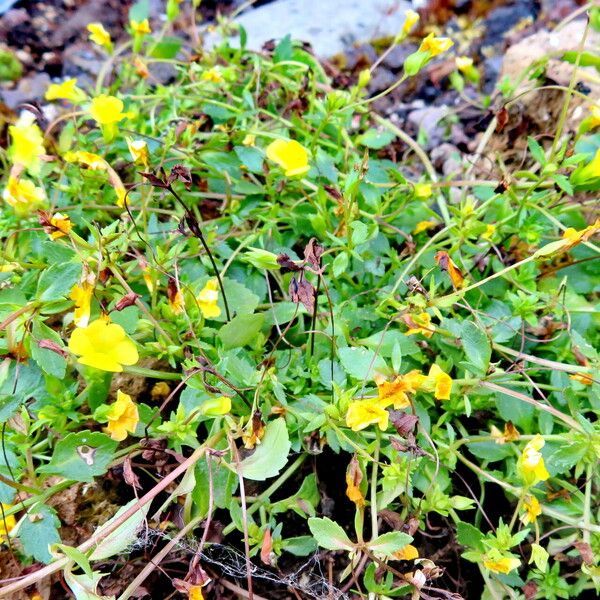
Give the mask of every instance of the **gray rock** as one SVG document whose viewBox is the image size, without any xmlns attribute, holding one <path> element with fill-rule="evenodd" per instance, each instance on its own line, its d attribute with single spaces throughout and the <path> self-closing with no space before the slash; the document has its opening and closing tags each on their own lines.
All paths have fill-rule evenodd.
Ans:
<svg viewBox="0 0 600 600">
<path fill-rule="evenodd" d="M 270 39 L 280 39 L 288 34 L 295 39 L 309 42 L 319 57 L 330 57 L 342 52 L 350 46 L 383 37 L 393 36 L 402 28 L 405 11 L 411 7 L 411 3 L 405 0 L 277 0 L 274 2 L 245 12 L 237 18 L 236 22 L 243 26 L 248 35 L 247 47 L 254 50 L 260 50 L 263 44 Z M 209 48 L 219 40 L 215 35 L 208 35 L 205 41 Z"/>
<path fill-rule="evenodd" d="M 3 102 L 10 108 L 15 110 L 19 104 L 26 102 L 38 101 L 42 99 L 50 82 L 50 76 L 46 73 L 38 73 L 21 79 L 15 89 L 1 89 L 0 96 Z"/>
<path fill-rule="evenodd" d="M 427 136 L 427 149 L 433 148 L 442 142 L 444 135 L 444 127 L 440 126 L 440 121 L 449 113 L 449 108 L 445 105 L 439 106 L 431 106 L 411 111 L 407 117 L 408 122 L 415 126 L 417 130 L 422 129 Z"/>
</svg>

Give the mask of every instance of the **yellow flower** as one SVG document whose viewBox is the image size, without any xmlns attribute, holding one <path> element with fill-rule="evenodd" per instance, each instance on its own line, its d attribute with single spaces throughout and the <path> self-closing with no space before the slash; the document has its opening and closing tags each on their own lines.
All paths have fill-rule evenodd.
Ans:
<svg viewBox="0 0 600 600">
<path fill-rule="evenodd" d="M 148 163 L 148 150 L 147 143 L 143 140 L 133 140 L 130 138 L 126 138 L 128 148 L 134 162 L 141 163 L 147 167 Z"/>
<path fill-rule="evenodd" d="M 203 402 L 200 407 L 202 415 L 209 416 L 219 416 L 227 414 L 231 411 L 231 398 L 226 396 L 221 396 L 216 398 L 211 398 Z"/>
<path fill-rule="evenodd" d="M 419 52 L 429 52 L 431 57 L 436 56 L 446 51 L 453 46 L 453 41 L 449 38 L 442 37 L 438 38 L 431 32 L 427 37 L 423 39 L 419 48 Z"/>
<path fill-rule="evenodd" d="M 277 139 L 267 146 L 266 151 L 267 157 L 284 169 L 286 176 L 291 177 L 297 175 L 301 175 L 309 171 L 310 167 L 308 163 L 308 154 L 305 148 L 295 140 L 291 140 Z"/>
<path fill-rule="evenodd" d="M 397 551 L 393 555 L 394 559 L 399 560 L 413 560 L 419 557 L 418 551 L 416 547 L 408 543 L 406 546 Z"/>
<path fill-rule="evenodd" d="M 492 549 L 484 558 L 483 565 L 492 572 L 506 574 L 519 567 L 521 563 L 518 559 L 511 556 L 504 556 L 496 549 Z"/>
<path fill-rule="evenodd" d="M 78 327 L 84 327 L 88 326 L 91 309 L 91 302 L 94 290 L 94 287 L 92 283 L 88 282 L 86 277 L 81 283 L 74 286 L 71 291 L 69 297 L 75 302 L 75 308 L 73 322 Z"/>
<path fill-rule="evenodd" d="M 426 231 L 436 226 L 436 223 L 433 221 L 426 220 L 424 221 L 420 221 L 420 222 L 416 224 L 414 231 L 413 229 L 413 234 L 416 235 L 424 231 Z"/>
<path fill-rule="evenodd" d="M 525 446 L 522 454 L 519 459 L 517 467 L 522 477 L 527 485 L 534 485 L 541 481 L 547 480 L 550 476 L 545 466 L 543 457 L 540 451 L 545 442 L 542 436 L 538 434 Z"/>
<path fill-rule="evenodd" d="M 411 9 L 405 11 L 405 20 L 402 28 L 402 32 L 404 35 L 408 35 L 415 25 L 419 22 L 420 18 L 419 14 Z"/>
<path fill-rule="evenodd" d="M 414 193 L 415 197 L 421 199 L 425 199 L 429 198 L 432 194 L 432 188 L 431 184 L 427 183 L 416 183 L 414 186 Z"/>
<path fill-rule="evenodd" d="M 594 382 L 592 376 L 586 373 L 580 372 L 581 373 L 576 373 L 569 376 L 569 378 L 585 385 L 592 385 Z"/>
<path fill-rule="evenodd" d="M 531 495 L 527 495 L 524 499 L 523 506 L 525 512 L 520 519 L 524 525 L 535 522 L 538 516 L 542 514 L 541 506 L 539 502 L 536 497 Z"/>
<path fill-rule="evenodd" d="M 151 30 L 148 19 L 145 19 L 139 22 L 132 19 L 130 22 L 130 26 L 134 35 L 143 35 L 151 32 Z"/>
<path fill-rule="evenodd" d="M 430 368 L 425 386 L 429 385 L 433 390 L 435 398 L 439 400 L 449 400 L 453 383 L 451 377 L 442 370 L 437 364 L 433 364 Z"/>
<path fill-rule="evenodd" d="M 592 225 L 588 226 L 581 230 L 577 230 L 573 228 L 569 228 L 564 231 L 562 237 L 566 242 L 565 249 L 570 249 L 582 242 L 588 241 L 594 234 L 600 230 L 600 219 L 597 219 Z"/>
<path fill-rule="evenodd" d="M 109 410 L 106 414 L 108 421 L 108 425 L 104 428 L 104 432 L 109 434 L 113 440 L 122 441 L 126 439 L 128 433 L 134 433 L 139 421 L 139 414 L 137 405 L 132 400 L 130 396 L 118 390 L 116 401 L 111 405 Z"/>
<path fill-rule="evenodd" d="M 488 241 L 490 241 L 496 230 L 496 226 L 493 224 L 488 224 L 487 223 L 485 232 L 482 234 L 482 238 Z"/>
<path fill-rule="evenodd" d="M 462 72 L 467 72 L 473 65 L 473 59 L 465 56 L 455 57 L 455 63 L 458 70 Z"/>
<path fill-rule="evenodd" d="M 405 333 L 405 335 L 411 335 L 421 333 L 427 338 L 431 338 L 436 328 L 431 323 L 431 316 L 427 313 L 424 312 L 416 315 L 405 315 L 404 319 L 409 328 Z"/>
<path fill-rule="evenodd" d="M 94 321 L 84 328 L 78 328 L 73 331 L 68 346 L 70 351 L 79 356 L 78 362 L 101 370 L 112 372 L 123 372 L 123 365 L 133 365 L 139 360 L 138 352 L 134 343 L 129 339 L 120 325 L 110 322 L 103 317 Z"/>
<path fill-rule="evenodd" d="M 12 207 L 18 215 L 22 216 L 35 210 L 40 206 L 44 204 L 46 198 L 44 190 L 40 187 L 36 187 L 32 181 L 25 179 L 18 179 L 10 175 L 7 184 L 2 195 L 4 201 Z"/>
<path fill-rule="evenodd" d="M 86 99 L 86 95 L 84 91 L 77 87 L 77 78 L 70 78 L 59 84 L 51 84 L 46 91 L 45 96 L 45 100 L 51 100 L 64 99 L 69 100 L 72 102 L 80 102 Z"/>
<path fill-rule="evenodd" d="M 593 105 L 590 109 L 591 116 L 589 117 L 590 125 L 591 128 L 598 127 L 600 124 L 600 105 L 595 104 L 597 105 Z"/>
<path fill-rule="evenodd" d="M 70 232 L 72 228 L 72 223 L 69 218 L 69 217 L 60 213 L 56 213 L 49 219 L 50 231 L 49 236 L 50 234 L 51 239 L 55 240 L 61 237 L 67 236 Z"/>
<path fill-rule="evenodd" d="M 107 170 L 108 165 L 104 158 L 96 154 L 85 151 L 69 151 L 64 154 L 65 161 L 71 163 L 76 162 L 85 166 L 92 170 Z"/>
<path fill-rule="evenodd" d="M 383 408 L 377 400 L 369 399 L 364 400 L 358 400 L 351 402 L 348 408 L 346 416 L 346 424 L 354 431 L 359 431 L 373 424 L 377 424 L 382 431 L 386 430 L 388 426 L 389 416 L 388 411 Z"/>
<path fill-rule="evenodd" d="M 246 134 L 246 135 L 241 143 L 245 146 L 255 146 L 256 138 L 257 137 L 253 134 Z"/>
<path fill-rule="evenodd" d="M 101 125 L 110 125 L 120 121 L 125 118 L 126 118 L 127 114 L 123 112 L 124 104 L 118 97 L 102 94 L 92 99 L 89 110 L 92 117 L 95 121 Z"/>
<path fill-rule="evenodd" d="M 577 179 L 579 181 L 584 182 L 600 177 L 600 149 L 598 149 L 595 154 L 592 160 L 584 167 L 579 171 Z"/>
<path fill-rule="evenodd" d="M 188 600 L 204 600 L 204 598 L 202 590 L 202 586 L 198 585 L 193 585 L 189 588 L 188 595 Z"/>
<path fill-rule="evenodd" d="M 39 174 L 41 163 L 40 157 L 45 154 L 43 135 L 38 125 L 34 122 L 35 118 L 31 113 L 25 112 L 17 121 L 16 123 L 8 128 L 9 133 L 12 140 L 9 150 L 9 156 L 13 163 L 24 166 L 33 176 Z"/>
<path fill-rule="evenodd" d="M 407 394 L 416 392 L 426 378 L 419 370 L 414 370 L 405 375 L 399 375 L 391 382 L 383 381 L 377 382 L 378 388 L 378 399 L 380 406 L 384 408 L 392 404 L 395 409 L 404 408 L 411 405 Z"/>
<path fill-rule="evenodd" d="M 215 83 L 220 83 L 224 81 L 224 79 L 219 71 L 215 68 L 211 68 L 204 72 L 201 76 L 201 80 L 210 82 Z"/>
<path fill-rule="evenodd" d="M 222 313 L 217 303 L 218 301 L 218 282 L 215 278 L 211 278 L 206 284 L 197 297 L 197 301 L 202 312 L 205 318 L 216 318 Z"/>
<path fill-rule="evenodd" d="M 14 515 L 6 515 L 6 512 L 10 509 L 14 507 L 9 504 L 1 503 L 2 509 L 0 512 L 0 543 L 2 543 L 4 539 L 16 525 L 16 519 Z"/>
<path fill-rule="evenodd" d="M 91 23 L 87 25 L 87 29 L 90 34 L 89 37 L 90 40 L 98 45 L 103 47 L 110 51 L 112 47 L 112 43 L 111 36 L 101 23 Z"/>
</svg>

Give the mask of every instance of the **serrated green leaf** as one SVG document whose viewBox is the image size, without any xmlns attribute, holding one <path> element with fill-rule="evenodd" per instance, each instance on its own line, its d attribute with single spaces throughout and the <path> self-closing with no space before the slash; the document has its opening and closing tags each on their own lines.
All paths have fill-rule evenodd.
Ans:
<svg viewBox="0 0 600 600">
<path fill-rule="evenodd" d="M 371 551 L 387 555 L 389 556 L 403 548 L 413 540 L 412 536 L 402 532 L 395 531 L 382 534 L 372 541 L 368 542 L 368 546 Z"/>
<path fill-rule="evenodd" d="M 248 315 L 237 315 L 228 323 L 222 326 L 218 335 L 222 342 L 225 350 L 244 346 L 254 341 L 264 322 L 265 318 L 263 313 Z"/>
</svg>

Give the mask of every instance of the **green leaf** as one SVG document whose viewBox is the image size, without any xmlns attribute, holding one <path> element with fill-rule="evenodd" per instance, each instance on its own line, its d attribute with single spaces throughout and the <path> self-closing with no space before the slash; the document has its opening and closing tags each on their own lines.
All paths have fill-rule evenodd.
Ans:
<svg viewBox="0 0 600 600">
<path fill-rule="evenodd" d="M 59 334 L 39 320 L 35 318 L 32 330 L 33 337 L 30 350 L 32 358 L 45 372 L 58 378 L 63 379 L 66 372 L 67 362 L 64 356 L 57 352 L 47 348 L 40 347 L 39 342 L 43 340 L 48 340 L 56 344 L 61 348 L 65 347 Z"/>
<path fill-rule="evenodd" d="M 459 522 L 457 526 L 457 540 L 461 545 L 479 550 L 483 550 L 483 546 L 482 542 L 484 535 L 478 528 L 466 522 Z"/>
<path fill-rule="evenodd" d="M 139 0 L 129 8 L 129 21 L 133 20 L 139 22 L 149 17 L 149 0 Z"/>
<path fill-rule="evenodd" d="M 543 166 L 546 162 L 545 154 L 543 149 L 537 141 L 533 137 L 528 137 L 527 140 L 529 150 L 534 159 Z"/>
<path fill-rule="evenodd" d="M 45 394 L 45 384 L 42 372 L 38 366 L 34 364 L 23 364 L 15 362 L 9 363 L 5 362 L 2 368 L 6 368 L 6 376 L 0 387 L 0 423 L 4 422 L 10 418 L 14 412 L 22 403 L 31 398 L 39 398 Z"/>
<path fill-rule="evenodd" d="M 264 158 L 264 154 L 258 149 L 253 147 L 235 146 L 234 151 L 243 165 L 247 167 L 250 172 L 258 174 L 262 173 Z"/>
<path fill-rule="evenodd" d="M 43 271 L 38 281 L 36 296 L 39 300 L 44 301 L 57 300 L 67 296 L 71 289 L 80 278 L 82 268 L 80 263 L 68 262 L 67 263 L 55 264 Z"/>
<path fill-rule="evenodd" d="M 383 130 L 379 131 L 373 128 L 371 128 L 357 138 L 357 143 L 372 149 L 381 149 L 389 145 L 395 138 L 395 134 L 387 130 Z"/>
<path fill-rule="evenodd" d="M 104 560 L 123 552 L 137 537 L 137 532 L 144 521 L 151 504 L 147 504 L 139 508 L 110 534 L 96 545 L 90 556 L 90 561 L 100 560 Z M 137 503 L 137 499 L 133 499 L 128 503 L 121 507 L 114 516 L 97 530 L 94 535 L 99 535 L 108 528 L 123 515 L 126 511 Z"/>
<path fill-rule="evenodd" d="M 244 346 L 254 341 L 264 322 L 265 318 L 263 313 L 247 315 L 237 315 L 228 323 L 221 327 L 218 334 L 223 344 L 225 350 Z"/>
<path fill-rule="evenodd" d="M 151 56 L 155 58 L 166 59 L 174 59 L 181 48 L 183 42 L 180 38 L 172 36 L 166 36 L 152 47 Z"/>
<path fill-rule="evenodd" d="M 277 418 L 266 426 L 265 433 L 260 445 L 256 448 L 253 454 L 242 461 L 239 466 L 240 473 L 244 478 L 259 481 L 263 481 L 268 478 L 278 475 L 287 462 L 289 452 L 291 445 L 285 419 L 281 418 Z"/>
<path fill-rule="evenodd" d="M 376 372 L 386 369 L 386 364 L 384 359 L 372 350 L 361 347 L 346 347 L 338 349 L 338 355 L 343 368 L 350 375 L 356 379 L 361 380 L 372 379 Z"/>
<path fill-rule="evenodd" d="M 290 34 L 286 34 L 277 45 L 274 50 L 273 59 L 275 63 L 291 60 L 292 56 L 293 47 L 291 38 Z"/>
<path fill-rule="evenodd" d="M 317 549 L 317 544 L 314 538 L 310 536 L 296 536 L 298 537 L 285 538 L 282 543 L 284 550 L 296 556 L 307 556 L 313 554 Z"/>
<path fill-rule="evenodd" d="M 402 532 L 396 531 L 385 533 L 368 543 L 369 549 L 373 552 L 381 553 L 389 556 L 403 548 L 413 540 L 412 536 Z"/>
<path fill-rule="evenodd" d="M 55 544 L 54 548 L 60 551 L 84 571 L 88 576 L 93 577 L 93 570 L 90 564 L 88 556 L 76 548 L 62 544 Z"/>
<path fill-rule="evenodd" d="M 253 292 L 245 286 L 234 279 L 224 278 L 223 284 L 230 308 L 231 314 L 252 314 L 259 303 L 259 297 Z M 221 309 L 221 315 L 217 320 L 225 322 L 226 318 L 222 296 L 219 289 L 219 297 L 218 304 Z"/>
<path fill-rule="evenodd" d="M 346 270 L 348 266 L 349 262 L 349 257 L 346 252 L 342 252 L 336 256 L 332 264 L 333 274 L 336 278 L 343 274 Z"/>
<path fill-rule="evenodd" d="M 55 511 L 50 507 L 39 503 L 36 507 L 29 511 L 20 526 L 18 532 L 25 554 L 32 557 L 36 560 L 45 563 L 49 563 L 53 558 L 49 550 L 49 546 L 61 542 L 58 530 L 60 523 Z"/>
<path fill-rule="evenodd" d="M 471 321 L 465 321 L 462 327 L 462 342 L 465 353 L 470 364 L 474 366 L 477 371 L 481 374 L 485 374 L 488 369 L 491 356 L 491 346 L 486 334 Z"/>
<path fill-rule="evenodd" d="M 354 545 L 340 525 L 326 517 L 322 518 L 313 517 L 308 519 L 308 525 L 310 530 L 318 545 L 329 550 L 347 550 L 349 551 L 354 549 Z"/>
<path fill-rule="evenodd" d="M 93 572 L 91 578 L 87 573 L 76 575 L 72 574 L 71 569 L 65 569 L 64 574 L 65 581 L 73 593 L 76 600 L 114 600 L 114 596 L 100 596 L 97 592 L 98 585 L 104 574 L 99 572 Z"/>
<path fill-rule="evenodd" d="M 549 555 L 547 551 L 540 545 L 536 543 L 532 543 L 531 548 L 531 556 L 529 564 L 534 563 L 540 571 L 545 572 L 547 567 Z"/>
<path fill-rule="evenodd" d="M 98 432 L 83 431 L 78 433 L 71 433 L 57 443 L 50 462 L 47 466 L 39 467 L 40 471 L 57 474 L 69 479 L 85 482 L 92 482 L 94 477 L 104 474 L 113 458 L 118 443 L 105 434 Z"/>
</svg>

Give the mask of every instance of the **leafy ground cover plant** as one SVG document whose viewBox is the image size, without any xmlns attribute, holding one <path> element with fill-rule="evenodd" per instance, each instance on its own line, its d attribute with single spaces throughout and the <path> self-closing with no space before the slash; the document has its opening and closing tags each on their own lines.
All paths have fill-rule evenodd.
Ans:
<svg viewBox="0 0 600 600">
<path fill-rule="evenodd" d="M 151 28 L 140 4 L 130 14 L 131 41 L 117 47 L 101 23 L 87 25 L 91 38 L 108 56 L 94 90 L 80 88 L 74 79 L 50 86 L 46 97 L 62 109 L 51 123 L 38 112 L 25 112 L 8 128 L 3 199 L 0 307 L 3 359 L 0 375 L 2 543 L 24 570 L 0 588 L 0 598 L 25 590 L 37 597 L 60 597 L 62 586 L 79 599 L 182 593 L 186 597 L 349 597 L 498 598 L 574 598 L 599 587 L 597 497 L 598 424 L 598 291 L 596 191 L 600 180 L 597 108 L 585 96 L 591 111 L 572 136 L 564 129 L 577 78 L 564 91 L 564 111 L 552 138 L 528 138 L 528 153 L 519 167 L 508 167 L 497 157 L 502 180 L 474 179 L 468 162 L 460 180 L 440 180 L 423 149 L 393 123 L 371 112 L 364 90 L 371 73 L 365 70 L 349 89 L 335 89 L 319 61 L 289 36 L 258 54 L 224 41 L 212 51 L 178 60 L 179 42 Z M 404 78 L 413 76 L 438 55 L 452 50 L 451 40 L 429 34 L 405 63 Z M 480 80 L 473 62 L 458 56 L 453 86 Z M 177 73 L 174 83 L 158 84 L 148 72 L 154 63 L 173 64 Z M 490 124 L 477 155 L 508 115 L 501 108 Z M 410 12 L 396 44 L 415 26 L 419 16 Z M 504 82 L 502 103 L 511 103 L 511 88 Z M 177 17 L 178 2 L 169 2 L 169 21 Z M 400 162 L 394 150 L 401 142 L 408 150 Z"/>
</svg>

